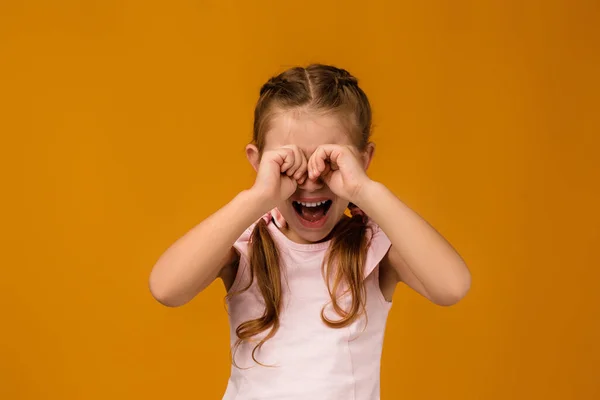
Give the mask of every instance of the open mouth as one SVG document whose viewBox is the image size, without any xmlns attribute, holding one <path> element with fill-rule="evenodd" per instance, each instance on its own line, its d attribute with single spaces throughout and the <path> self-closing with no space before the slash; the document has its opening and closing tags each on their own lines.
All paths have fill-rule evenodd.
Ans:
<svg viewBox="0 0 600 400">
<path fill-rule="evenodd" d="M 296 212 L 301 219 L 306 221 L 310 223 L 315 223 L 321 220 L 326 216 L 328 211 L 332 204 L 332 200 L 323 200 L 325 201 L 311 202 L 305 202 L 293 201 L 292 204 Z"/>
</svg>

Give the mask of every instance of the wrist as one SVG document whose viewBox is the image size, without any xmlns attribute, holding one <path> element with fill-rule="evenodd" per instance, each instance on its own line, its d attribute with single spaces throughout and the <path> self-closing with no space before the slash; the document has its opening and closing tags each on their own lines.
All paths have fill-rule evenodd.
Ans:
<svg viewBox="0 0 600 400">
<path fill-rule="evenodd" d="M 266 213 L 274 207 L 269 207 L 268 203 L 265 198 L 261 195 L 260 191 L 253 189 L 247 189 L 242 191 L 236 196 L 236 200 L 243 204 L 245 209 L 250 217 L 255 220 L 261 217 Z"/>
<path fill-rule="evenodd" d="M 275 204 L 273 204 L 273 199 L 267 194 L 263 188 L 252 186 L 251 188 L 243 191 L 242 194 L 245 200 L 247 201 L 249 205 L 258 210 L 263 212 L 263 214 L 275 208 Z"/>
<path fill-rule="evenodd" d="M 377 197 L 381 195 L 382 190 L 386 189 L 384 185 L 379 182 L 370 179 L 364 183 L 357 192 L 355 198 L 352 202 L 354 204 L 366 212 L 370 207 L 370 206 Z"/>
</svg>

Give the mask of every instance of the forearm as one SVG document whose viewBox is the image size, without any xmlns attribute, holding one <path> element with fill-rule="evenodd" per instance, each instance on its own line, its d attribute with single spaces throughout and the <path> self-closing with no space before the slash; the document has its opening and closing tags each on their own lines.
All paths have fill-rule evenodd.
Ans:
<svg viewBox="0 0 600 400">
<path fill-rule="evenodd" d="M 160 302 L 169 306 L 177 306 L 185 304 L 206 287 L 217 277 L 220 271 L 230 260 L 233 254 L 232 247 L 234 243 L 245 230 L 265 213 L 263 202 L 251 191 L 243 191 L 225 206 L 193 228 L 167 249 L 154 266 L 150 278 L 150 289 L 154 297 Z"/>
<path fill-rule="evenodd" d="M 388 189 L 381 183 L 370 181 L 368 185 L 362 189 L 356 203 L 386 234 L 390 239 L 393 248 L 402 258 L 403 264 L 398 270 L 401 280 L 403 275 L 412 274 L 421 284 L 426 293 L 431 300 L 439 304 L 452 304 L 465 295 L 470 285 L 470 274 L 461 257 L 443 237 L 421 217 L 402 202 Z"/>
</svg>

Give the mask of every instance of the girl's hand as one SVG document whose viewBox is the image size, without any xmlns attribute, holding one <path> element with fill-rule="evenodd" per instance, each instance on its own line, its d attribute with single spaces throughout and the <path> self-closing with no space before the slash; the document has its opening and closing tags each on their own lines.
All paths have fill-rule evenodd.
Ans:
<svg viewBox="0 0 600 400">
<path fill-rule="evenodd" d="M 361 190 L 370 180 L 366 174 L 365 169 L 356 150 L 352 147 L 348 146 L 332 145 L 322 145 L 317 148 L 308 161 L 308 179 L 315 180 L 321 178 L 337 196 L 354 203 Z"/>
<path fill-rule="evenodd" d="M 298 184 L 302 184 L 307 178 L 307 160 L 303 153 L 295 146 L 291 145 L 282 147 L 278 149 L 264 152 L 260 161 L 255 182 L 251 190 L 256 192 L 265 203 L 269 210 L 286 200 L 295 192 Z"/>
</svg>

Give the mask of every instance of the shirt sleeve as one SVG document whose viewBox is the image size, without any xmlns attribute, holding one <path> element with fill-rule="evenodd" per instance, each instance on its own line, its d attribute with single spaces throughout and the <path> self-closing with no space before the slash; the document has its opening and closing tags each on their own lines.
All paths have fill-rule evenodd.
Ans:
<svg viewBox="0 0 600 400">
<path fill-rule="evenodd" d="M 240 256 L 246 260 L 248 260 L 249 254 L 249 248 L 251 236 L 254 228 L 256 224 L 253 224 L 243 232 L 241 236 L 235 241 L 233 246 Z"/>
<path fill-rule="evenodd" d="M 375 269 L 377 267 L 388 252 L 391 246 L 390 240 L 380 227 L 371 220 L 369 220 L 368 225 L 371 231 L 369 248 L 368 248 L 365 262 L 364 277 L 367 278 Z"/>
<path fill-rule="evenodd" d="M 243 232 L 241 236 L 236 240 L 233 246 L 240 256 L 244 258 L 244 260 L 248 260 L 249 254 L 249 250 L 250 242 L 253 231 L 260 219 L 259 219 Z M 261 217 L 268 225 L 270 223 L 273 217 L 268 213 Z"/>
</svg>

